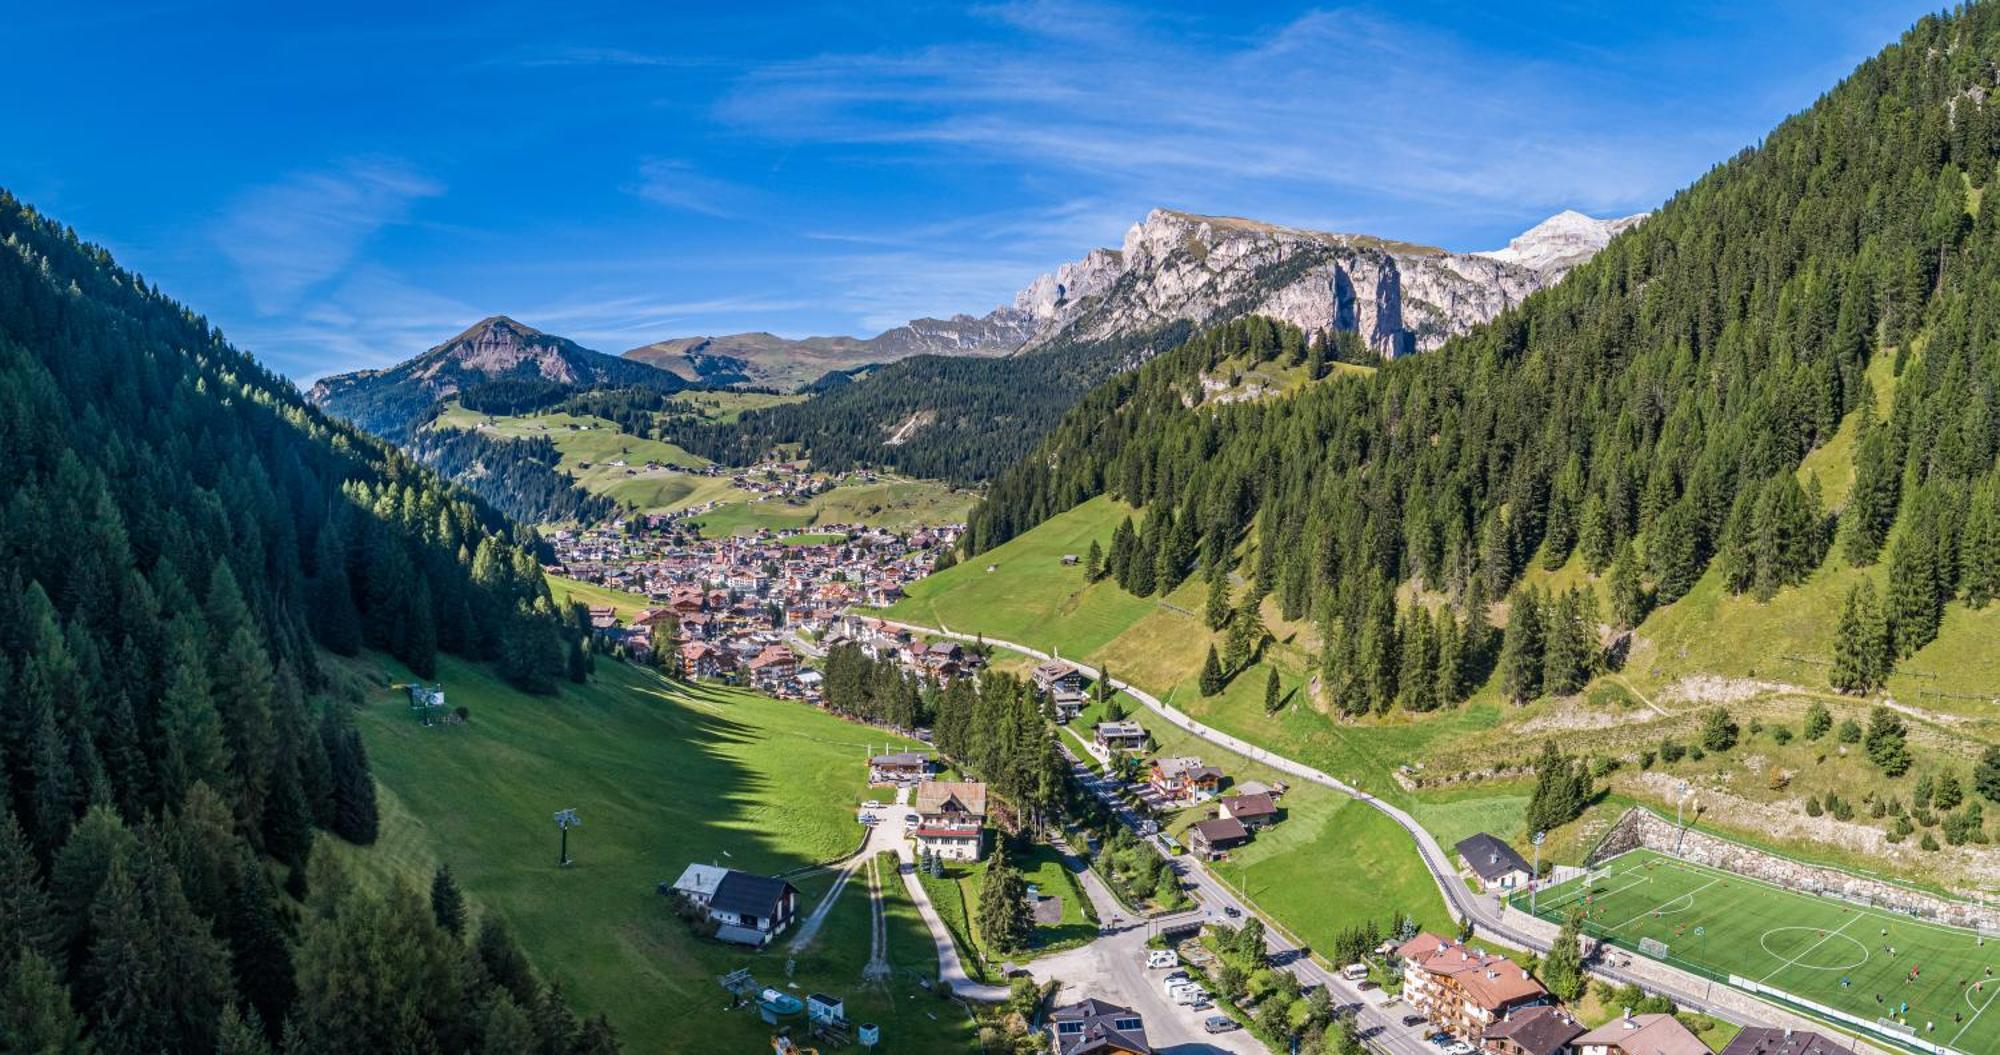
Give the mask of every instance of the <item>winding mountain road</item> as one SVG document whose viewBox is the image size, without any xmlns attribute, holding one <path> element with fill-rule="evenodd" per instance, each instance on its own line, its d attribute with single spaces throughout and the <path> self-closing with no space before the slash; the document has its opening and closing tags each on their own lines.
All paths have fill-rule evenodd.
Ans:
<svg viewBox="0 0 2000 1055">
<path fill-rule="evenodd" d="M 1554 926 L 1505 907 L 1496 897 L 1475 893 L 1464 883 L 1441 844 L 1404 809 L 1326 773 L 1216 729 L 1170 707 L 1142 689 L 1114 678 L 1110 686 L 1130 695 L 1155 714 L 1199 738 L 1284 773 L 1339 791 L 1384 813 L 1408 834 L 1450 909 L 1492 939 L 1539 953 L 1551 948 Z M 1589 966 L 1594 975 L 1668 997 L 1682 1007 L 1741 1025 L 1776 1025 L 1792 1028 L 1825 1030 L 1824 1025 L 1658 962 L 1633 958 L 1614 963 L 1599 959 Z M 877 613 L 855 613 L 915 633 L 989 645 L 1046 661 L 1057 658 L 1048 652 L 1018 643 L 884 618 Z M 1065 660 L 1096 679 L 1103 672 L 1072 659 Z M 1859 1050 L 1882 1051 L 1862 1041 Z"/>
</svg>

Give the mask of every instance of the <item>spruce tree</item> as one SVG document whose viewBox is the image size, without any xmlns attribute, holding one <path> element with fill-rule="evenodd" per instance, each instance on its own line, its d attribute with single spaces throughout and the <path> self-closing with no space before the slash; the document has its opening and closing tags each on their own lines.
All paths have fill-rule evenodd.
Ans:
<svg viewBox="0 0 2000 1055">
<path fill-rule="evenodd" d="M 1907 731 L 1902 719 L 1886 707 L 1878 706 L 1872 710 L 1866 732 L 1863 737 L 1863 748 L 1869 760 L 1888 777 L 1901 777 L 1910 767 L 1912 758 L 1907 742 Z"/>
<path fill-rule="evenodd" d="M 1825 735 L 1832 727 L 1832 720 L 1830 712 L 1824 703 L 1816 700 L 1811 703 L 1806 712 L 1803 723 L 1803 733 L 1806 739 L 1816 741 Z"/>
<path fill-rule="evenodd" d="M 1938 541 L 1920 520 L 1911 525 L 1899 538 L 1891 555 L 1889 579 L 1888 619 L 1895 658 L 1907 658 L 1934 639 L 1942 619 L 1942 596 L 1939 582 Z"/>
<path fill-rule="evenodd" d="M 28 1055 L 87 1055 L 93 1049 L 83 1036 L 84 1023 L 72 1007 L 71 998 L 56 968 L 38 952 L 24 951 L 10 962 L 0 956 L 0 961 L 0 1021 L 0 1050 Z"/>
<path fill-rule="evenodd" d="M 61 951 L 61 930 L 54 915 L 49 896 L 42 884 L 39 868 L 25 834 L 16 821 L 11 810 L 0 803 L 0 967 L 19 949 L 47 956 L 57 956 Z"/>
<path fill-rule="evenodd" d="M 1084 564 L 1085 582 L 1094 583 L 1103 577 L 1104 553 L 1100 543 L 1093 538 L 1088 548 Z"/>
<path fill-rule="evenodd" d="M 1217 563 L 1210 571 L 1204 614 L 1204 623 L 1210 631 L 1220 631 L 1229 620 L 1232 610 L 1227 571 L 1223 564 Z"/>
<path fill-rule="evenodd" d="M 1886 680 L 1891 662 L 1891 646 L 1872 584 L 1864 579 L 1850 590 L 1836 629 L 1829 680 L 1834 690 L 1853 695 L 1864 695 L 1879 689 Z M 1807 738 L 1815 739 L 1813 717 L 1809 714 L 1807 721 Z"/>
<path fill-rule="evenodd" d="M 1515 594 L 1510 607 L 1509 619 L 1502 638 L 1499 661 L 1502 694 L 1518 704 L 1541 696 L 1543 687 L 1545 640 L 1541 607 L 1537 591 L 1525 588 Z"/>
<path fill-rule="evenodd" d="M 1200 694 L 1205 697 L 1212 697 L 1220 693 L 1226 685 L 1226 679 L 1215 647 L 1212 643 L 1207 651 L 1198 682 Z"/>
<path fill-rule="evenodd" d="M 467 911 L 463 895 L 447 864 L 440 864 L 434 874 L 430 892 L 430 899 L 433 913 L 439 927 L 455 938 L 463 938 L 467 917 Z"/>
<path fill-rule="evenodd" d="M 980 931 L 985 943 L 999 953 L 1010 954 L 1028 947 L 1033 926 L 1026 900 L 1025 882 L 1012 864 L 1003 841 L 996 848 L 987 867 L 977 906 Z"/>
<path fill-rule="evenodd" d="M 1541 979 L 1550 992 L 1566 1003 L 1573 1003 L 1581 998 L 1588 978 L 1583 969 L 1581 943 L 1584 914 L 1580 907 L 1570 912 L 1542 963 L 1540 973 Z"/>
<path fill-rule="evenodd" d="M 1991 803 L 2000 804 L 2000 746 L 1989 746 L 1983 752 L 1973 771 L 1972 782 L 1974 790 L 1983 798 Z"/>
<path fill-rule="evenodd" d="M 1264 709 L 1266 714 L 1275 714 L 1280 707 L 1281 699 L 1281 687 L 1278 673 L 1275 668 L 1269 668 L 1264 693 Z"/>
<path fill-rule="evenodd" d="M 1646 616 L 1646 599 L 1639 575 L 1638 560 L 1633 547 L 1628 543 L 1619 548 L 1616 560 L 1612 565 L 1609 584 L 1611 611 L 1614 624 L 1620 630 L 1634 629 Z"/>
</svg>

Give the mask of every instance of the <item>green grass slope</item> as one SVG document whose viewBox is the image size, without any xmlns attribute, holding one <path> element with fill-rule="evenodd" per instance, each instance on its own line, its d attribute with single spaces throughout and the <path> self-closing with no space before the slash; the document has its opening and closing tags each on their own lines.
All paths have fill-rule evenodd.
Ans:
<svg viewBox="0 0 2000 1055">
<path fill-rule="evenodd" d="M 410 720 L 400 693 L 376 688 L 365 699 L 362 721 L 385 805 L 381 843 L 349 855 L 363 874 L 425 884 L 437 862 L 449 863 L 478 908 L 503 913 L 544 972 L 561 979 L 579 1008 L 607 1013 L 633 1051 L 763 1051 L 771 1031 L 744 1011 L 729 1012 L 715 977 L 745 965 L 764 983 L 785 983 L 786 943 L 754 953 L 695 939 L 653 887 L 697 861 L 771 874 L 842 856 L 859 842 L 853 807 L 864 797 L 864 756 L 886 737 L 800 705 L 721 688 L 678 686 L 623 664 L 603 663 L 596 682 L 547 699 L 519 695 L 479 667 L 445 660 L 439 677 L 452 704 L 471 708 L 467 725 L 425 728 Z M 869 954 L 870 914 L 863 883 L 847 887 L 815 945 L 797 957 L 794 980 L 804 989 L 843 994 L 854 1017 L 884 1024 L 887 1051 L 967 1050 L 971 1034 L 962 1012 L 915 989 L 901 973 L 893 985 L 863 987 L 858 979 Z M 927 976 L 936 973 L 929 938 L 907 904 L 890 912 L 891 961 Z M 571 836 L 572 868 L 556 868 L 557 834 L 550 815 L 562 807 L 578 809 L 585 825 Z M 821 875 L 799 880 L 806 912 L 829 884 Z M 408 674 L 363 663 L 355 668 L 377 686 Z"/>
</svg>

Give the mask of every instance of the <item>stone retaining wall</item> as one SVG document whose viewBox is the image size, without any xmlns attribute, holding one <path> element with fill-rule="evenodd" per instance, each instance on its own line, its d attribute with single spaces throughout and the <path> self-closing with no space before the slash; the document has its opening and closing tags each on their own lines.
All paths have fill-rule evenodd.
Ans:
<svg viewBox="0 0 2000 1055">
<path fill-rule="evenodd" d="M 1592 866 L 1632 849 L 1643 848 L 1665 853 L 1676 853 L 1685 860 L 1778 885 L 1787 889 L 1830 896 L 1959 927 L 2000 930 L 2000 907 L 1957 900 L 1825 866 L 1808 864 L 1750 847 L 1691 828 L 1681 833 L 1672 821 L 1639 806 L 1626 812 L 1592 851 L 1588 863 Z"/>
</svg>

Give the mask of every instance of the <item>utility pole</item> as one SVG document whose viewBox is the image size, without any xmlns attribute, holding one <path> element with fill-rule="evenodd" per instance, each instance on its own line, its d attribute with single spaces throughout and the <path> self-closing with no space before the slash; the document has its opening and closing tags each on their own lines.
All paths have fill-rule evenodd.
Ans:
<svg viewBox="0 0 2000 1055">
<path fill-rule="evenodd" d="M 554 819 L 559 828 L 561 840 L 558 867 L 567 867 L 572 863 L 567 851 L 567 833 L 573 827 L 581 827 L 581 822 L 574 808 L 556 811 Z"/>
</svg>

